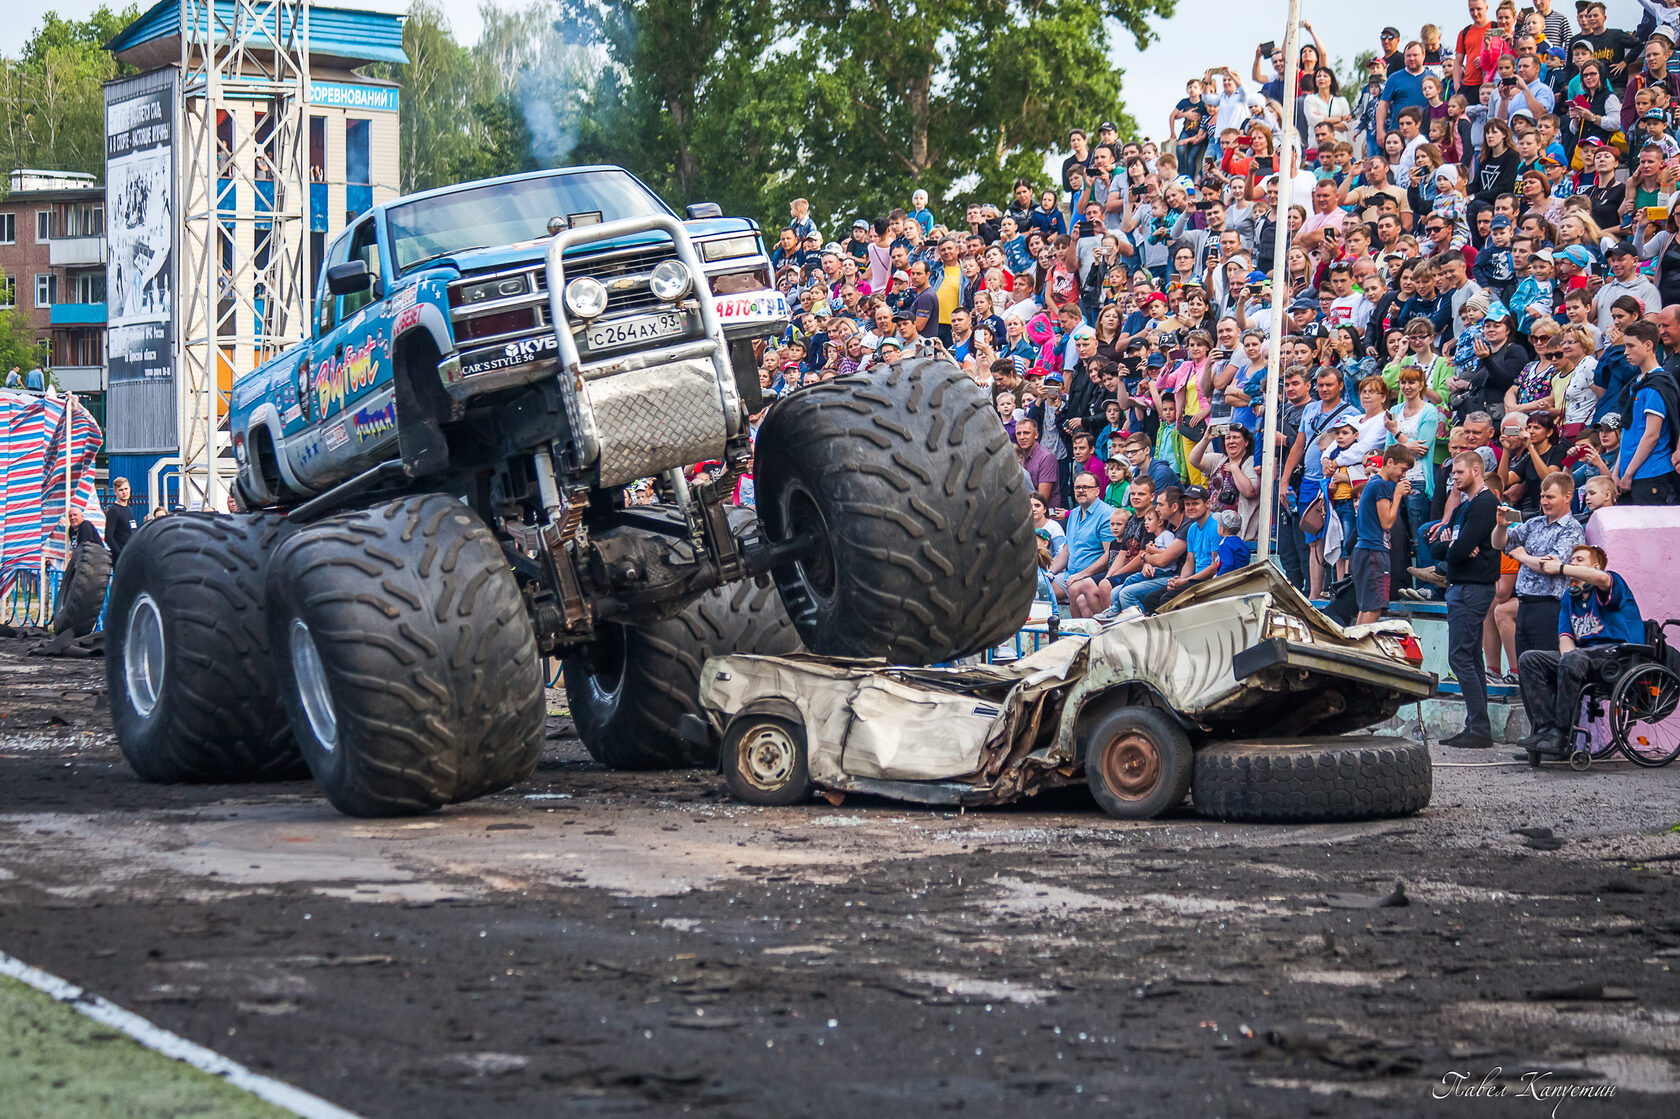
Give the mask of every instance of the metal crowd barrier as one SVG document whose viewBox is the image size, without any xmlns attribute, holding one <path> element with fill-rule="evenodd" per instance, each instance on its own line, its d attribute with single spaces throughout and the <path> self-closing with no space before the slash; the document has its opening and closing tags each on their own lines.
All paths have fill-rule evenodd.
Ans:
<svg viewBox="0 0 1680 1119">
<path fill-rule="evenodd" d="M 58 571 L 48 568 L 45 572 L 46 587 L 43 595 L 42 572 L 38 571 L 21 573 L 0 601 L 0 623 L 15 626 L 44 626 L 50 623 L 56 602 L 61 575 Z"/>
</svg>

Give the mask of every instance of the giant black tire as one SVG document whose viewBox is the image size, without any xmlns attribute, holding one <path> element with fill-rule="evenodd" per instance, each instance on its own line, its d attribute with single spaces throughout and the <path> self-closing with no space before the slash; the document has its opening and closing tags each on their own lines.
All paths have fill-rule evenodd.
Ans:
<svg viewBox="0 0 1680 1119">
<path fill-rule="evenodd" d="M 1193 805 L 1201 815 L 1218 819 L 1291 822 L 1372 819 L 1408 815 L 1427 807 L 1432 793 L 1432 768 L 1428 748 L 1421 743 L 1395 737 L 1370 735 L 1310 740 L 1284 739 L 1215 743 L 1197 750 L 1192 790 Z"/>
<path fill-rule="evenodd" d="M 782 541 L 812 533 L 818 542 L 812 553 L 773 572 L 784 602 L 807 648 L 822 655 L 884 658 L 899 665 L 942 662 L 995 645 L 1013 635 L 1026 618 L 1036 590 L 1036 545 L 1030 522 L 1027 483 L 1011 442 L 984 393 L 953 364 L 937 359 L 910 359 L 889 365 L 884 373 L 841 378 L 796 392 L 769 409 L 756 445 L 757 506 L 769 540 Z"/>
<path fill-rule="evenodd" d="M 104 546 L 90 540 L 79 544 L 73 552 L 61 582 L 51 625 L 54 634 L 69 631 L 80 637 L 93 632 L 104 606 L 112 568 L 110 554 Z"/>
<path fill-rule="evenodd" d="M 280 516 L 182 513 L 144 523 L 124 548 L 111 589 L 106 648 L 108 690 L 117 741 L 126 759 L 141 779 L 156 782 L 230 782 L 308 778 L 308 771 L 295 744 L 273 680 L 264 612 L 264 587 L 270 556 L 289 528 Z"/>
<path fill-rule="evenodd" d="M 598 658 L 575 657 L 564 661 L 564 676 L 570 712 L 584 745 L 594 760 L 615 769 L 662 769 L 717 765 L 719 745 L 697 700 L 700 672 L 708 657 L 736 653 L 783 655 L 801 651 L 799 638 L 774 587 L 748 579 L 701 595 L 675 618 L 642 627 L 610 626 Z M 683 735 L 684 722 L 706 735 L 699 742 Z"/>
<path fill-rule="evenodd" d="M 530 776 L 543 744 L 545 697 L 536 640 L 520 590 L 494 537 L 478 516 L 452 496 L 427 493 L 325 520 L 296 532 L 280 547 L 270 568 L 267 586 L 271 657 L 281 694 L 306 763 L 333 805 L 350 816 L 386 816 L 419 813 L 493 792 Z"/>
</svg>

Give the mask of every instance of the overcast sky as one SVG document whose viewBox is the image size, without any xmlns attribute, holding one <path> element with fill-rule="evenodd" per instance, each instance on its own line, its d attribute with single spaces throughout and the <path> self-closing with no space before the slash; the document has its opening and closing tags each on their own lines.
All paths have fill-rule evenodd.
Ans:
<svg viewBox="0 0 1680 1119">
<path fill-rule="evenodd" d="M 1127 35 L 1116 35 L 1112 57 L 1125 70 L 1124 95 L 1127 107 L 1150 137 L 1164 135 L 1166 115 L 1182 95 L 1184 78 L 1211 65 L 1230 65 L 1246 76 L 1256 45 L 1267 39 L 1281 39 L 1287 12 L 1287 0 L 1179 0 L 1177 17 L 1158 25 L 1158 41 L 1140 53 Z M 1342 0 L 1302 0 L 1302 17 L 1313 25 L 1333 56 L 1350 62 L 1360 50 L 1376 47 L 1383 13 L 1395 11 L 1400 5 L 1350 4 Z M 96 0 L 9 0 L 13 16 L 0 23 L 0 53 L 15 54 L 49 8 L 69 17 L 82 18 L 97 6 Z M 1465 0 L 1414 0 L 1403 5 L 1405 24 L 1395 23 L 1409 39 L 1424 22 L 1435 21 L 1449 41 L 1466 19 Z M 458 40 L 470 43 L 480 34 L 479 0 L 441 0 Z M 1642 14 L 1634 0 L 1609 0 L 1610 25 L 1633 28 Z M 1558 6 L 1572 17 L 1573 5 L 1564 0 Z"/>
</svg>

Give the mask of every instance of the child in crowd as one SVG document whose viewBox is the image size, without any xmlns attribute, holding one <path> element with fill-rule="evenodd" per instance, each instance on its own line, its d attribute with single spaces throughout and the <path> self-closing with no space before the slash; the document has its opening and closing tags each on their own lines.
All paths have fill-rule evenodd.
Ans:
<svg viewBox="0 0 1680 1119">
<path fill-rule="evenodd" d="M 1098 434 L 1095 449 L 1098 458 L 1110 462 L 1118 452 L 1117 438 L 1123 438 L 1126 433 L 1124 425 L 1124 414 L 1118 400 L 1112 399 L 1104 403 L 1105 425 Z"/>
<path fill-rule="evenodd" d="M 1346 575 L 1346 556 L 1354 536 L 1357 488 L 1366 478 L 1363 451 L 1357 446 L 1359 431 L 1356 421 L 1350 418 L 1341 421 L 1332 429 L 1336 444 L 1323 455 L 1323 474 L 1331 508 L 1341 521 L 1344 541 L 1342 562 L 1338 564 L 1339 575 Z"/>
<path fill-rule="evenodd" d="M 1489 244 L 1478 254 L 1473 269 L 1473 276 L 1479 286 L 1498 295 L 1502 301 L 1509 302 L 1516 278 L 1513 266 L 1512 243 L 1514 229 L 1512 220 L 1504 214 L 1498 214 L 1493 217 L 1489 233 Z"/>
<path fill-rule="evenodd" d="M 1575 515 L 1578 521 L 1584 525 L 1588 523 L 1595 512 L 1614 505 L 1618 494 L 1615 482 L 1609 477 L 1604 475 L 1596 475 L 1587 479 L 1579 491 L 1583 509 Z"/>
<path fill-rule="evenodd" d="M 1112 507 L 1118 508 L 1127 502 L 1130 485 L 1130 468 L 1116 443 L 1105 462 L 1105 470 L 1108 483 L 1102 500 Z"/>
<path fill-rule="evenodd" d="M 1216 515 L 1220 538 L 1214 558 L 1218 574 L 1223 575 L 1247 565 L 1251 558 L 1251 551 L 1248 545 L 1240 536 L 1242 523 L 1240 514 L 1236 510 L 1226 509 Z"/>
<path fill-rule="evenodd" d="M 1520 333 L 1527 334 L 1538 317 L 1550 316 L 1554 305 L 1553 254 L 1550 249 L 1542 249 L 1531 254 L 1528 260 L 1528 275 L 1518 284 L 1510 306 Z"/>
<path fill-rule="evenodd" d="M 1359 498 L 1351 556 L 1355 595 L 1358 611 L 1356 624 L 1367 624 L 1377 621 L 1389 600 L 1390 578 L 1390 531 L 1395 525 L 1398 513 L 1411 489 L 1407 475 L 1415 461 L 1412 451 L 1398 443 L 1389 446 L 1383 453 L 1380 466 L 1375 476 L 1365 483 Z"/>
</svg>

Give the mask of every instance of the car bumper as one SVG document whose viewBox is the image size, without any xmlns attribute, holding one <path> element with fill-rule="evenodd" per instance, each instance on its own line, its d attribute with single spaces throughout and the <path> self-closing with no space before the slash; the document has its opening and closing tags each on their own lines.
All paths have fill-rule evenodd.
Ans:
<svg viewBox="0 0 1680 1119">
<path fill-rule="evenodd" d="M 1386 689 L 1417 698 L 1427 698 L 1436 692 L 1436 679 L 1433 674 L 1406 667 L 1388 658 L 1382 658 L 1355 651 L 1291 642 L 1281 638 L 1272 638 L 1235 654 L 1232 659 L 1233 676 L 1240 682 L 1274 667 L 1298 669 L 1308 673 L 1352 681 L 1365 686 Z"/>
</svg>

